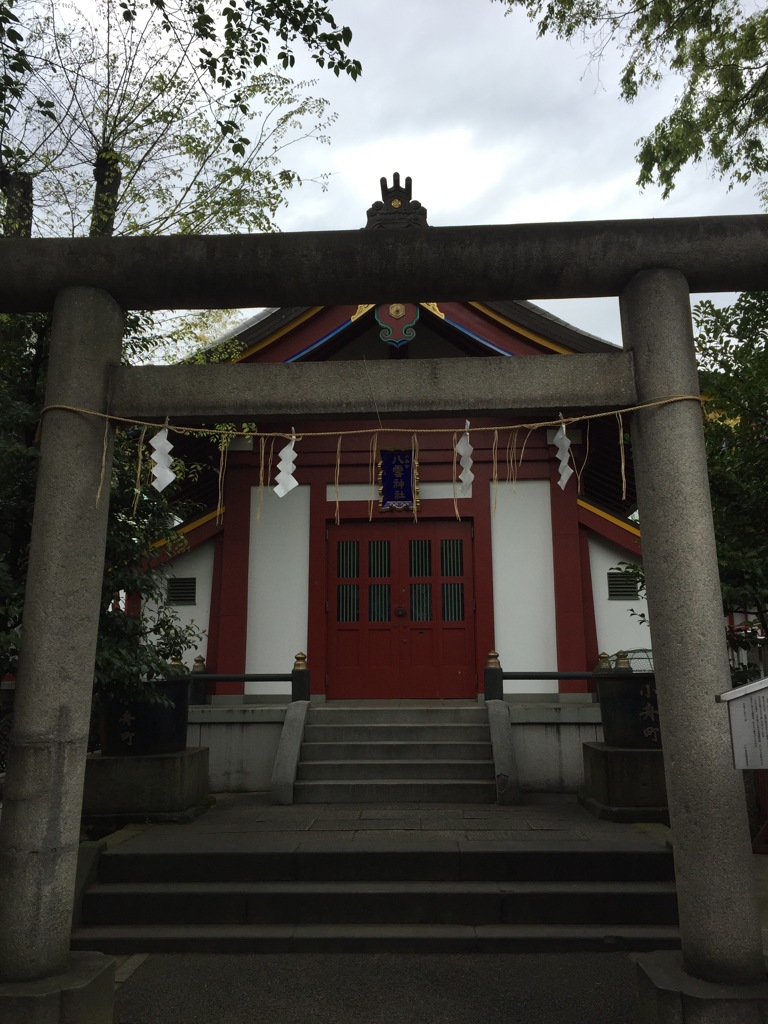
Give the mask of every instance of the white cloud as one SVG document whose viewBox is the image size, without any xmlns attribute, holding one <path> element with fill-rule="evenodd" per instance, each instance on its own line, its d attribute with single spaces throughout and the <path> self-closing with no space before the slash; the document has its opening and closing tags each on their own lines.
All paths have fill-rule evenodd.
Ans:
<svg viewBox="0 0 768 1024">
<path fill-rule="evenodd" d="M 304 146 L 296 152 L 297 168 L 309 177 L 330 171 L 327 192 L 309 184 L 296 192 L 280 220 L 283 230 L 330 230 L 363 227 L 367 208 L 379 197 L 379 179 L 396 171 L 413 179 L 413 196 L 427 207 L 431 225 L 685 216 L 758 212 L 759 205 L 751 188 L 729 190 L 702 166 L 685 169 L 669 201 L 663 201 L 657 188 L 637 188 L 636 143 L 670 107 L 677 84 L 672 80 L 629 105 L 618 101 L 616 84 L 621 61 L 614 53 L 598 68 L 588 66 L 588 44 L 536 38 L 535 27 L 519 12 L 505 19 L 503 5 L 485 0 L 338 0 L 331 5 L 338 22 L 349 24 L 354 34 L 351 51 L 363 61 L 363 77 L 356 83 L 317 71 L 309 60 L 301 61 L 297 74 L 319 78 L 315 91 L 328 97 L 339 117 L 331 132 L 331 147 Z M 576 300 L 552 311 L 597 334 L 618 339 L 616 300 Z"/>
</svg>

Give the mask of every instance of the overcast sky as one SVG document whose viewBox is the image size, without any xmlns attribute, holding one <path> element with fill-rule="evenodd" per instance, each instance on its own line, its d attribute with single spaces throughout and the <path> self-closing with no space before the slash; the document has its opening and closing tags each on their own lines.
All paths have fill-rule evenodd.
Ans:
<svg viewBox="0 0 768 1024">
<path fill-rule="evenodd" d="M 328 171 L 327 191 L 308 183 L 294 193 L 279 222 L 283 230 L 335 230 L 363 227 L 367 208 L 380 197 L 379 179 L 396 171 L 413 179 L 413 197 L 427 207 L 429 223 L 436 226 L 646 217 L 696 216 L 761 212 L 753 188 L 729 189 L 702 165 L 684 172 L 670 199 L 662 200 L 659 189 L 638 189 L 635 144 L 669 108 L 676 91 L 674 81 L 628 105 L 617 100 L 618 57 L 614 55 L 599 68 L 589 67 L 588 44 L 536 38 L 535 29 L 519 11 L 506 17 L 503 5 L 484 0 L 330 0 L 337 20 L 353 28 L 352 54 L 363 62 L 363 76 L 356 82 L 334 77 L 302 59 L 292 76 L 319 78 L 315 92 L 328 98 L 338 118 L 330 130 L 331 144 L 298 147 L 290 156 L 291 165 L 307 177 Z M 608 340 L 619 342 L 617 299 L 541 303 L 561 317 Z"/>
</svg>

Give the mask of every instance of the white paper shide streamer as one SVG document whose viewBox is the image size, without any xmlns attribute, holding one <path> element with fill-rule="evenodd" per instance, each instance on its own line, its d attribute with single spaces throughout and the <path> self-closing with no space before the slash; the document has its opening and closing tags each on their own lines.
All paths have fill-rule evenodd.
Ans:
<svg viewBox="0 0 768 1024">
<path fill-rule="evenodd" d="M 170 453 L 173 447 L 168 438 L 168 428 L 162 428 L 150 439 L 149 443 L 153 451 L 150 457 L 154 465 L 152 469 L 152 486 L 159 492 L 163 491 L 168 485 L 176 479 L 176 475 L 171 468 L 172 459 Z"/>
<path fill-rule="evenodd" d="M 461 472 L 459 476 L 460 485 L 458 491 L 460 496 L 465 497 L 469 495 L 474 478 L 472 470 L 472 458 L 473 448 L 470 442 L 469 435 L 469 428 L 470 424 L 467 419 L 465 422 L 465 432 L 463 433 L 456 446 L 456 452 L 460 458 Z"/>
<path fill-rule="evenodd" d="M 569 463 L 569 455 L 571 443 L 566 434 L 565 425 L 563 422 L 555 434 L 553 440 L 554 445 L 556 446 L 559 464 L 560 474 L 558 482 L 559 487 L 564 490 L 568 481 L 573 474 L 573 470 Z"/>
<path fill-rule="evenodd" d="M 273 490 L 281 499 L 299 484 L 293 476 L 295 468 L 296 453 L 295 448 L 295 435 L 292 435 L 291 440 L 279 453 L 278 472 L 275 479 L 276 483 Z"/>
</svg>

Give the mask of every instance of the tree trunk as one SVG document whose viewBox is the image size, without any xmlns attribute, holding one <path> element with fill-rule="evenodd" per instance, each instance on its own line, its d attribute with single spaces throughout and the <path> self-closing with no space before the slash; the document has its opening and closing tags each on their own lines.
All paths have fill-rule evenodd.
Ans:
<svg viewBox="0 0 768 1024">
<path fill-rule="evenodd" d="M 33 188 L 31 173 L 11 169 L 0 163 L 0 191 L 5 199 L 5 208 L 2 227 L 2 234 L 7 237 L 31 237 L 32 231 L 33 203 Z"/>
<path fill-rule="evenodd" d="M 112 236 L 114 232 L 114 223 L 117 207 L 122 175 L 119 166 L 118 154 L 110 150 L 102 150 L 97 153 L 94 165 L 93 174 L 96 184 L 92 209 L 92 215 L 89 233 L 91 237 L 104 236 Z"/>
</svg>

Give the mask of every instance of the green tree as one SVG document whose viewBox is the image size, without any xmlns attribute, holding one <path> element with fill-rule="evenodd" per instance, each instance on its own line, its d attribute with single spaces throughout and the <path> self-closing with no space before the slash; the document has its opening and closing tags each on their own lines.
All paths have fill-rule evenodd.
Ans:
<svg viewBox="0 0 768 1024">
<path fill-rule="evenodd" d="M 667 197 L 680 170 L 690 162 L 707 160 L 715 171 L 730 182 L 760 178 L 768 169 L 768 14 L 762 5 L 743 5 L 736 0 L 699 0 L 689 3 L 679 0 L 617 0 L 498 0 L 510 9 L 521 8 L 537 25 L 539 35 L 551 33 L 562 39 L 582 38 L 589 41 L 591 59 L 599 61 L 609 48 L 616 47 L 625 61 L 618 81 L 621 98 L 631 103 L 643 88 L 656 86 L 666 78 L 672 78 L 681 88 L 670 112 L 638 142 L 639 184 L 658 183 Z"/>
<path fill-rule="evenodd" d="M 731 306 L 719 308 L 708 300 L 694 307 L 695 337 L 704 397 L 704 434 L 724 613 L 746 611 L 748 628 L 726 629 L 730 651 L 748 651 L 765 643 L 758 636 L 768 637 L 768 533 L 765 528 L 765 511 L 768 506 L 768 293 L 744 293 Z M 740 685 L 755 676 L 756 669 L 739 658 L 732 658 L 732 685 Z M 645 576 L 638 563 L 619 563 L 616 569 L 636 581 L 644 593 Z"/>
<path fill-rule="evenodd" d="M 354 79 L 361 73 L 361 64 L 346 53 L 353 37 L 350 28 L 336 24 L 327 4 L 317 0 L 198 0 L 192 3 L 181 0 L 119 0 L 119 15 L 128 23 L 142 23 L 158 14 L 163 31 L 186 52 L 188 61 L 214 82 L 229 90 L 248 79 L 254 70 L 267 66 L 276 43 L 278 49 L 276 60 L 285 69 L 292 67 L 295 61 L 292 48 L 297 42 L 306 47 L 317 64 L 330 69 L 337 75 L 344 72 Z M 26 15 L 36 7 L 30 0 L 0 0 L 0 122 L 6 121 L 24 92 L 28 75 L 32 68 L 27 44 Z"/>
<path fill-rule="evenodd" d="M 65 20 L 50 0 L 37 6 L 37 16 L 29 24 L 27 53 L 31 68 L 19 99 L 0 126 L 0 206 L 6 235 L 82 235 L 196 233 L 275 230 L 275 214 L 301 179 L 284 161 L 289 148 L 310 137 L 324 142 L 332 120 L 325 101 L 307 94 L 308 83 L 296 84 L 272 70 L 242 78 L 236 94 L 213 85 L 189 61 L 189 50 L 167 37 L 157 15 L 141 24 L 124 21 L 114 0 L 106 0 L 97 7 L 95 21 L 69 8 Z"/>
<path fill-rule="evenodd" d="M 38 4 L 26 24 L 23 76 L 0 121 L 0 224 L 5 235 L 98 235 L 276 229 L 275 215 L 301 177 L 284 160 L 290 146 L 307 137 L 327 142 L 327 105 L 275 71 L 241 71 L 235 87 L 227 88 L 189 60 L 193 44 L 167 31 L 167 7 L 126 18 L 124 8 L 109 0 L 98 9 L 94 22 L 68 7 L 64 20 L 55 4 Z M 100 691 L 106 694 L 165 672 L 169 656 L 190 647 L 196 632 L 181 626 L 167 602 L 153 542 L 164 539 L 172 551 L 182 541 L 168 524 L 189 514 L 177 504 L 178 483 L 159 496 L 148 484 L 149 461 L 144 450 L 144 484 L 136 494 L 138 436 L 121 432 L 116 441 L 96 678 Z M 48 316 L 18 317 L 0 316 L 0 469 L 7 484 L 0 492 L 0 600 L 5 628 L 0 631 L 0 673 L 15 671 L 37 459 L 36 434 L 43 400 L 50 322 Z M 180 339 L 224 326 L 227 314 L 157 315 L 138 312 L 129 314 L 125 358 L 143 361 L 160 343 L 177 350 Z M 152 611 L 143 619 L 128 615 L 115 596 L 125 592 L 140 594 Z"/>
<path fill-rule="evenodd" d="M 718 309 L 709 300 L 696 306 L 697 345 L 702 373 L 702 387 L 707 399 L 705 410 L 705 436 L 723 599 L 725 609 L 754 609 L 764 635 L 768 636 L 768 533 L 765 528 L 765 517 L 768 506 L 768 293 L 744 293 L 729 307 Z"/>
</svg>

